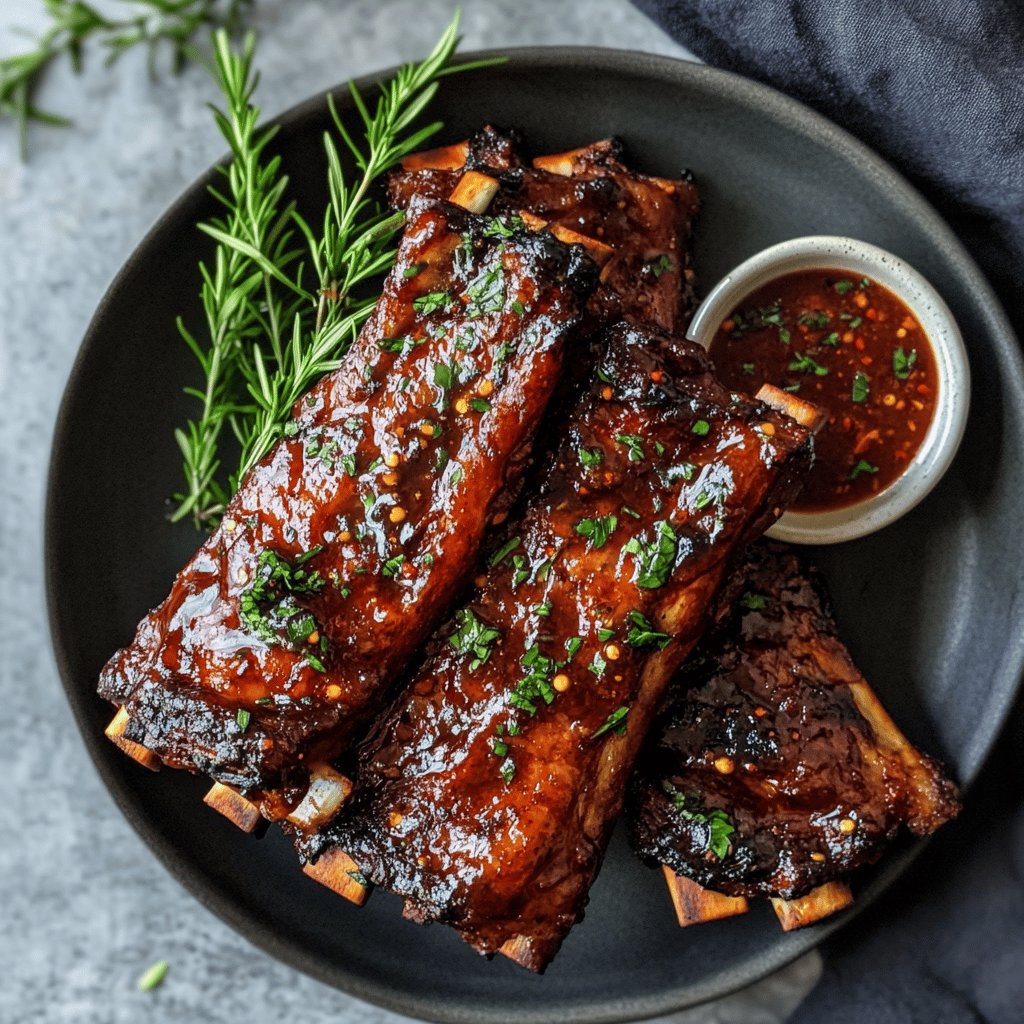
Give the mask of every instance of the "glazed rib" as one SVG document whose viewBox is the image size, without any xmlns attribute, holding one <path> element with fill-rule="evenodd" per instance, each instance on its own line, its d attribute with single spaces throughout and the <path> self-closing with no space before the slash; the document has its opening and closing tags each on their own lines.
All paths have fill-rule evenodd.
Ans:
<svg viewBox="0 0 1024 1024">
<path fill-rule="evenodd" d="M 621 161 L 622 146 L 615 140 L 604 140 L 566 153 L 537 157 L 530 167 L 521 155 L 516 136 L 487 126 L 466 142 L 409 159 L 404 170 L 391 175 L 388 200 L 397 208 L 405 208 L 414 196 L 447 196 L 462 169 L 453 162 L 464 158 L 464 168 L 479 169 L 497 178 L 501 185 L 493 206 L 494 213 L 523 216 L 531 227 L 549 226 L 557 231 L 573 231 L 610 247 L 601 270 L 600 283 L 588 302 L 588 320 L 583 333 L 625 319 L 640 323 L 650 322 L 671 332 L 681 333 L 694 305 L 693 280 L 688 245 L 699 202 L 697 189 L 688 173 L 675 180 L 647 176 L 630 170 Z"/>
<path fill-rule="evenodd" d="M 356 794 L 319 839 L 318 852 L 344 849 L 367 878 L 405 897 L 407 917 L 448 922 L 481 953 L 504 952 L 532 970 L 543 970 L 582 911 L 621 805 L 630 767 L 672 673 L 700 635 L 709 607 L 734 553 L 773 521 L 811 460 L 809 432 L 765 405 L 728 394 L 714 379 L 702 349 L 664 334 L 623 325 L 612 330 L 593 385 L 569 419 L 569 429 L 540 489 L 506 543 L 495 552 L 482 587 L 434 641 L 427 660 L 361 752 Z"/>
<path fill-rule="evenodd" d="M 594 269 L 580 250 L 523 230 L 494 232 L 494 222 L 445 203 L 420 201 L 411 205 L 395 268 L 385 282 L 382 298 L 341 367 L 301 399 L 286 435 L 242 483 L 219 527 L 178 576 L 167 600 L 141 622 L 134 641 L 112 658 L 100 676 L 99 694 L 122 706 L 127 722 L 120 739 L 142 745 L 173 767 L 204 773 L 265 800 L 267 817 L 287 815 L 305 792 L 311 768 L 338 755 L 384 698 L 385 691 L 459 595 L 489 525 L 502 518 L 514 497 L 534 432 L 560 374 L 566 337 L 579 320 Z"/>
<path fill-rule="evenodd" d="M 841 879 L 858 867 L 876 860 L 903 825 L 917 835 L 929 834 L 958 813 L 957 790 L 934 760 L 916 750 L 902 735 L 870 689 L 839 638 L 820 580 L 791 549 L 766 543 L 752 549 L 730 585 L 733 600 L 722 623 L 708 635 L 675 680 L 669 705 L 640 757 L 629 800 L 632 840 L 639 853 L 706 888 L 730 897 L 769 897 L 792 902 Z"/>
</svg>

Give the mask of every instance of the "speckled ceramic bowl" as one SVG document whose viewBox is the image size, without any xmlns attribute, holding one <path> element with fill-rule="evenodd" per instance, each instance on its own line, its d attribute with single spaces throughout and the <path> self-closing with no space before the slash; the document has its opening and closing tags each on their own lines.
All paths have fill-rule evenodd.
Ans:
<svg viewBox="0 0 1024 1024">
<path fill-rule="evenodd" d="M 904 301 L 926 334 L 934 351 L 938 384 L 935 411 L 925 437 L 905 471 L 884 490 L 853 505 L 825 512 L 787 512 L 769 532 L 776 539 L 805 544 L 833 544 L 865 536 L 894 522 L 923 500 L 950 467 L 964 434 L 970 399 L 970 369 L 958 325 L 943 299 L 920 273 L 892 253 L 849 237 L 820 235 L 797 238 L 774 245 L 745 260 L 716 284 L 697 311 L 687 336 L 708 349 L 719 326 L 748 295 L 781 275 L 814 268 L 833 269 L 877 281 Z"/>
</svg>

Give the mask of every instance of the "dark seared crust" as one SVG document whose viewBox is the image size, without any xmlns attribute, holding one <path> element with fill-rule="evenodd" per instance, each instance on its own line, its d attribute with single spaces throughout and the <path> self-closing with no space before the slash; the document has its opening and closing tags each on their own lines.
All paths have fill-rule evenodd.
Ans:
<svg viewBox="0 0 1024 1024">
<path fill-rule="evenodd" d="M 98 691 L 130 713 L 126 736 L 147 746 L 171 766 L 203 772 L 256 794 L 285 787 L 285 803 L 304 788 L 309 763 L 338 754 L 367 716 L 378 709 L 390 684 L 459 596 L 491 517 L 503 513 L 515 496 L 534 432 L 560 374 L 565 338 L 577 323 L 595 271 L 581 249 L 525 231 L 503 239 L 484 233 L 489 221 L 444 203 L 418 201 L 410 209 L 395 269 L 385 282 L 382 298 L 341 367 L 301 399 L 287 435 L 249 475 L 228 507 L 222 524 L 178 576 L 166 601 L 141 622 L 135 640 L 112 658 L 102 673 Z M 312 647 L 327 669 L 312 667 L 301 642 L 267 646 L 240 620 L 239 603 L 266 549 L 290 561 L 320 545 L 324 548 L 302 568 L 329 579 L 323 590 L 296 600 L 314 616 L 328 651 Z M 484 380 L 493 386 L 489 409 L 458 412 L 458 399 L 475 398 Z M 439 291 L 453 295 L 451 307 L 416 311 L 414 299 Z M 446 393 L 438 383 L 437 365 L 456 368 L 459 381 Z M 383 571 L 396 556 L 406 557 L 390 576 Z M 251 714 L 245 729 L 236 721 L 239 708 Z M 405 510 L 401 522 L 390 518 L 395 508 Z M 474 307 L 472 295 L 488 296 Z M 386 344 L 407 337 L 404 347 Z"/>
<path fill-rule="evenodd" d="M 526 212 L 611 245 L 615 252 L 602 269 L 600 284 L 587 304 L 592 328 L 624 319 L 657 325 L 680 334 L 694 306 L 693 279 L 688 250 L 692 226 L 699 209 L 698 189 L 688 177 L 670 181 L 631 172 L 620 160 L 622 146 L 615 140 L 604 140 L 574 152 L 569 176 L 525 166 L 518 154 L 515 138 L 488 127 L 471 141 L 467 163 L 499 178 L 502 186 L 491 207 L 494 213 L 516 214 Z M 457 170 L 422 170 L 395 173 L 389 181 L 389 201 L 401 209 L 416 195 L 447 195 L 461 172 Z"/>
<path fill-rule="evenodd" d="M 306 854 L 338 844 L 354 858 L 368 879 L 406 897 L 406 915 L 450 923 L 481 953 L 490 954 L 516 939 L 519 963 L 541 971 L 580 916 L 621 805 L 630 768 L 670 677 L 701 634 L 710 605 L 735 551 L 765 528 L 796 489 L 811 457 L 807 431 L 759 403 L 728 394 L 715 380 L 703 350 L 664 334 L 623 325 L 610 331 L 597 379 L 571 416 L 567 435 L 539 491 L 510 535 L 520 543 L 491 568 L 469 606 L 479 620 L 501 631 L 487 661 L 476 668 L 450 643 L 451 623 L 433 643 L 426 662 L 362 750 L 356 797 Z M 537 702 L 535 717 L 509 704 L 511 693 L 526 673 L 521 660 L 532 645 L 544 656 L 564 660 L 572 637 L 583 643 L 562 669 L 572 685 Z M 634 581 L 638 558 L 626 548 L 631 539 L 653 539 L 658 523 L 669 523 L 679 539 L 665 584 L 642 588 Z M 631 647 L 626 638 L 634 610 L 675 638 L 665 649 Z M 611 515 L 618 521 L 606 543 L 596 549 L 577 529 L 584 519 Z M 620 707 L 629 707 L 626 732 L 594 735 Z M 507 785 L 492 744 L 506 741 L 514 777 Z M 631 460 L 625 435 L 641 437 L 645 457 Z M 604 454 L 597 466 L 582 466 L 580 448 Z M 604 627 L 615 631 L 610 641 L 597 633 Z"/>
<path fill-rule="evenodd" d="M 720 625 L 704 640 L 674 682 L 669 706 L 639 759 L 629 802 L 632 842 L 643 857 L 666 864 L 705 887 L 732 896 L 776 896 L 793 899 L 878 858 L 903 824 L 919 835 L 932 832 L 959 812 L 956 788 L 937 763 L 908 744 L 879 705 L 839 639 L 820 581 L 789 548 L 767 544 L 754 547 L 730 584 L 735 602 Z M 687 814 L 705 815 L 716 807 L 727 812 L 735 829 L 727 856 L 722 861 L 708 851 L 708 826 Z M 729 757 L 736 768 L 730 775 L 716 770 L 714 761 Z M 856 822 L 852 832 L 841 831 L 840 822 L 848 818 Z"/>
</svg>

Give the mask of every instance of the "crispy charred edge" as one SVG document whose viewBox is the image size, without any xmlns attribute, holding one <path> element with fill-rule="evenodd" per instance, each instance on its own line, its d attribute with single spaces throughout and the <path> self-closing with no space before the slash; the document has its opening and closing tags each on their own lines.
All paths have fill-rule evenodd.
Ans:
<svg viewBox="0 0 1024 1024">
<path fill-rule="evenodd" d="M 246 831 L 255 831 L 254 816 L 260 806 L 251 798 L 293 785 L 289 776 L 305 770 L 294 764 L 300 742 L 281 743 L 276 728 L 274 741 L 260 726 L 258 713 L 253 711 L 250 726 L 243 729 L 237 722 L 237 708 L 212 704 L 206 695 L 175 689 L 147 680 L 125 686 L 129 681 L 108 665 L 103 671 L 98 689 L 101 696 L 123 701 L 104 733 L 112 742 L 141 765 L 155 771 L 163 764 L 197 774 L 207 774 L 216 781 L 204 801 Z M 415 202 L 416 209 L 433 205 L 446 211 L 449 230 L 484 239 L 485 222 L 480 218 L 499 187 L 496 179 L 475 170 L 462 175 L 447 203 Z M 517 231 L 504 244 L 514 241 L 529 258 L 563 267 L 562 281 L 578 295 L 588 294 L 595 284 L 596 271 L 583 246 L 562 244 L 529 231 Z M 217 750 L 199 750 L 192 744 L 188 760 L 175 756 L 172 750 L 188 747 L 189 723 L 198 718 L 207 720 L 206 731 L 218 735 Z M 351 792 L 351 784 L 342 775 L 328 798 L 325 779 L 319 779 L 320 803 L 333 804 L 335 814 Z M 309 804 L 299 820 L 285 819 L 301 828 L 315 828 L 327 821 L 318 810 L 315 822 Z M 140 701 L 145 704 L 158 703 L 162 713 L 155 718 L 131 714 Z M 301 727 L 284 729 L 287 740 L 302 740 Z M 310 798 L 311 787 L 307 786 L 299 807 Z M 268 763 L 267 749 L 274 750 Z M 268 774 L 276 777 L 268 786 Z"/>
</svg>

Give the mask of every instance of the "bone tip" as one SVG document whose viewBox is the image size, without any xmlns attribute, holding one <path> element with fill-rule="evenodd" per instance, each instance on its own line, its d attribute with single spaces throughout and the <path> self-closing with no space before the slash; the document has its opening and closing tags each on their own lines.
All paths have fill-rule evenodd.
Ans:
<svg viewBox="0 0 1024 1024">
<path fill-rule="evenodd" d="M 126 738 L 124 734 L 127 728 L 130 718 L 125 708 L 121 706 L 105 730 L 105 735 L 124 753 L 142 766 L 152 771 L 158 771 L 161 764 L 160 758 L 153 752 L 141 744 Z"/>
<path fill-rule="evenodd" d="M 366 901 L 370 892 L 370 884 L 362 874 L 356 862 L 343 851 L 338 849 L 332 849 L 324 853 L 315 862 L 304 864 L 303 869 L 305 874 L 355 905 L 362 906 Z"/>
<path fill-rule="evenodd" d="M 253 833 L 263 821 L 259 806 L 243 796 L 231 787 L 216 782 L 204 796 L 204 803 L 222 815 L 244 832 Z"/>
</svg>

